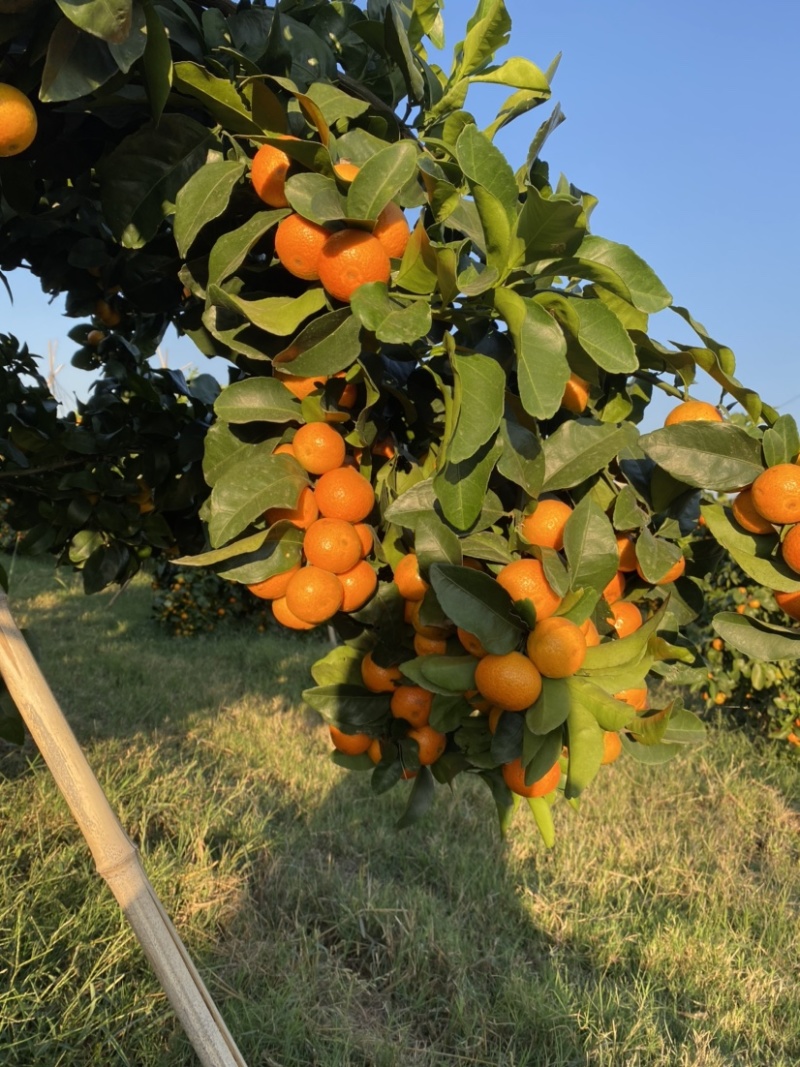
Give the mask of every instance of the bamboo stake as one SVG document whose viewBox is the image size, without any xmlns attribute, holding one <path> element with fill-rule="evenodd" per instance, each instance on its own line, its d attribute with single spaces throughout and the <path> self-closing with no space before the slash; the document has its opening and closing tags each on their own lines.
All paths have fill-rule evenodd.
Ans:
<svg viewBox="0 0 800 1067">
<path fill-rule="evenodd" d="M 111 890 L 132 927 L 203 1067 L 248 1067 L 245 1062 L 179 936 L 159 900 L 142 867 L 137 850 L 121 826 L 11 614 L 6 596 L 0 589 L 0 671 L 10 693 L 68 805 L 92 853 L 98 872 Z"/>
</svg>

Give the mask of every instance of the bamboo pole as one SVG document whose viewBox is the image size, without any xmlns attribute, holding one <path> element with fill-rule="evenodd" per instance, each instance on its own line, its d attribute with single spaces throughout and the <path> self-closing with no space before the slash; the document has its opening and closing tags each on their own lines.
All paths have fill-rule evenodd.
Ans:
<svg viewBox="0 0 800 1067">
<path fill-rule="evenodd" d="M 111 890 L 132 927 L 203 1067 L 248 1067 L 144 871 L 137 850 L 123 830 L 44 677 L 32 655 L 10 612 L 7 596 L 0 589 L 0 671 L 10 693 L 68 805 L 92 853 L 98 872 Z"/>
</svg>

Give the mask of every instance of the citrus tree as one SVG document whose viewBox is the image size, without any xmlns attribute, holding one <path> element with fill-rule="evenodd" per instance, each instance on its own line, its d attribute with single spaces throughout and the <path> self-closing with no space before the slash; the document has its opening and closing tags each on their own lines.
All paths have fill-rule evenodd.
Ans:
<svg viewBox="0 0 800 1067">
<path fill-rule="evenodd" d="M 480 0 L 446 72 L 428 54 L 443 43 L 439 0 L 372 0 L 367 4 L 289 0 L 276 7 L 120 0 L 13 0 L 3 5 L 0 117 L 1 269 L 30 268 L 48 293 L 66 293 L 76 365 L 98 373 L 91 400 L 62 418 L 15 338 L 3 339 L 2 487 L 28 548 L 51 551 L 83 570 L 88 591 L 128 579 L 151 551 L 212 570 L 267 600 L 277 623 L 296 631 L 332 624 L 342 643 L 315 664 L 305 699 L 329 723 L 336 762 L 371 774 L 374 791 L 409 789 L 403 825 L 421 814 L 440 785 L 466 774 L 481 777 L 494 796 L 503 828 L 524 796 L 547 843 L 553 840 L 551 805 L 560 796 L 572 805 L 617 756 L 660 764 L 703 735 L 701 723 L 680 701 L 650 695 L 697 682 L 708 670 L 684 631 L 703 605 L 703 578 L 726 552 L 747 575 L 796 603 L 800 562 L 793 533 L 800 518 L 798 429 L 736 380 L 733 354 L 691 317 L 637 253 L 589 228 L 595 198 L 548 171 L 541 149 L 562 118 L 558 108 L 530 127 L 530 113 L 549 101 L 552 74 L 525 58 L 495 59 L 512 29 L 502 0 Z M 228 357 L 232 380 L 222 390 L 205 374 L 190 383 L 147 362 L 170 322 L 207 354 Z M 796 632 L 733 612 L 714 623 L 728 645 L 764 659 L 797 657 Z M 694 345 L 665 345 L 649 335 L 649 316 L 669 308 L 694 330 Z M 494 121 L 481 129 L 468 104 L 484 84 L 508 87 Z M 656 389 L 676 400 L 666 427 L 643 435 L 637 428 Z M 512 165 L 494 143 L 497 132 L 514 121 L 529 130 L 527 151 Z M 690 398 L 698 371 L 720 386 L 719 407 Z M 746 492 L 732 512 L 716 500 L 732 490 Z"/>
</svg>

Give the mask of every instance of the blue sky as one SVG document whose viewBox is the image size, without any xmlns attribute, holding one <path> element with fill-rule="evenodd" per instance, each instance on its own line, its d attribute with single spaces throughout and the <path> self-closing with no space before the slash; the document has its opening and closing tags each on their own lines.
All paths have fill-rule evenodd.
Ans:
<svg viewBox="0 0 800 1067">
<path fill-rule="evenodd" d="M 779 408 L 800 418 L 800 350 L 793 322 L 796 284 L 793 256 L 800 235 L 794 185 L 800 170 L 800 84 L 796 74 L 800 45 L 800 7 L 787 0 L 767 0 L 756 9 L 740 0 L 678 0 L 657 4 L 639 0 L 575 1 L 570 5 L 544 5 L 525 0 L 505 0 L 513 22 L 511 44 L 502 55 L 523 55 L 545 68 L 559 51 L 563 57 L 552 89 L 567 118 L 542 151 L 555 177 L 562 171 L 576 185 L 600 198 L 592 219 L 593 232 L 632 246 L 656 270 L 679 304 L 687 306 L 715 338 L 729 345 L 737 355 L 739 377 Z M 49 340 L 57 342 L 57 361 L 68 365 L 72 347 L 65 334 L 73 323 L 47 304 L 30 280 L 11 276 L 16 303 L 11 309 L 5 296 L 2 330 L 26 339 L 34 351 L 46 353 Z M 547 104 L 500 132 L 497 142 L 515 166 L 521 163 L 534 132 L 547 113 Z M 474 5 L 466 0 L 448 0 L 444 11 L 448 54 L 460 37 Z M 476 85 L 466 103 L 481 123 L 490 121 L 505 93 Z M 674 314 L 666 312 L 651 319 L 651 332 L 660 340 L 692 341 L 693 337 Z M 192 363 L 208 369 L 190 344 L 171 337 L 165 344 L 171 367 Z M 58 378 L 67 394 L 87 376 L 65 369 Z M 719 390 L 702 381 L 693 393 L 716 402 Z"/>
</svg>

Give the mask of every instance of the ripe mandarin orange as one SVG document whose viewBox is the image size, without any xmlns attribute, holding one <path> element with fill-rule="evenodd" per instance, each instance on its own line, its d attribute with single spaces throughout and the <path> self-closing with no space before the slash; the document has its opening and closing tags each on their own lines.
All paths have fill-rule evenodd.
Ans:
<svg viewBox="0 0 800 1067">
<path fill-rule="evenodd" d="M 636 570 L 637 562 L 635 544 L 633 540 L 626 534 L 617 534 L 616 541 L 619 559 L 618 566 L 618 570 L 625 573 L 631 572 Z"/>
<path fill-rule="evenodd" d="M 800 526 L 795 525 L 788 531 L 781 544 L 780 548 L 782 557 L 785 563 L 796 573 L 800 573 Z M 758 607 L 761 605 L 756 601 L 750 601 L 750 607 Z"/>
<path fill-rule="evenodd" d="M 366 557 L 372 553 L 374 548 L 374 538 L 372 528 L 368 525 L 364 523 L 355 523 L 354 528 L 359 538 L 362 548 L 362 557 Z"/>
<path fill-rule="evenodd" d="M 534 511 L 523 517 L 520 529 L 524 538 L 532 545 L 560 550 L 563 548 L 564 528 L 573 510 L 567 503 L 556 499 L 547 499 L 539 501 Z"/>
<path fill-rule="evenodd" d="M 428 722 L 432 705 L 433 694 L 420 686 L 402 685 L 395 689 L 392 695 L 390 705 L 392 715 L 396 718 L 401 718 L 408 722 L 414 727 L 425 726 Z"/>
<path fill-rule="evenodd" d="M 428 583 L 421 577 L 417 557 L 415 553 L 407 553 L 398 563 L 394 572 L 393 580 L 404 599 L 408 601 L 421 601 L 429 587 Z"/>
<path fill-rule="evenodd" d="M 284 596 L 290 579 L 300 568 L 301 564 L 297 563 L 285 571 L 271 576 L 259 582 L 248 585 L 248 590 L 257 597 L 265 599 L 274 599 Z"/>
<path fill-rule="evenodd" d="M 374 764 L 378 764 L 382 758 L 382 752 L 380 740 L 376 738 L 372 741 L 367 750 L 369 757 Z"/>
<path fill-rule="evenodd" d="M 800 468 L 797 464 L 783 463 L 769 468 L 756 478 L 751 487 L 752 502 L 757 512 L 771 523 L 780 524 L 793 524 L 800 521 Z"/>
<path fill-rule="evenodd" d="M 372 743 L 373 739 L 366 734 L 362 733 L 349 734 L 342 731 L 333 725 L 329 725 L 329 729 L 331 740 L 337 750 L 348 755 L 359 755 L 365 753 Z"/>
<path fill-rule="evenodd" d="M 20 154 L 30 146 L 36 137 L 38 122 L 36 112 L 28 97 L 15 87 L 6 83 L 0 83 L 0 157 L 10 157 Z"/>
<path fill-rule="evenodd" d="M 293 160 L 281 149 L 265 143 L 256 152 L 251 165 L 251 180 L 256 193 L 262 201 L 273 207 L 289 207 L 284 189 L 288 171 Z M 285 140 L 298 140 L 298 138 L 286 135 Z"/>
<path fill-rule="evenodd" d="M 273 369 L 273 375 L 281 381 L 297 399 L 303 399 L 312 393 L 321 390 L 327 381 L 327 377 L 323 375 L 309 376 L 293 375 L 276 366 Z"/>
<path fill-rule="evenodd" d="M 382 210 L 378 216 L 372 235 L 377 238 L 391 259 L 402 259 L 410 238 L 410 229 L 404 213 L 400 207 L 393 202 L 389 202 Z"/>
<path fill-rule="evenodd" d="M 616 761 L 622 753 L 622 743 L 619 733 L 608 731 L 604 731 L 603 738 L 603 755 L 601 761 L 601 765 L 607 765 Z"/>
<path fill-rule="evenodd" d="M 281 220 L 277 228 L 275 239 L 275 252 L 282 266 L 292 275 L 303 280 L 312 281 L 319 280 L 318 263 L 321 250 L 330 235 L 330 231 L 310 221 L 295 213 Z"/>
<path fill-rule="evenodd" d="M 666 573 L 653 584 L 659 586 L 669 584 L 675 581 L 684 574 L 686 562 L 685 557 L 681 556 L 669 569 Z M 641 569 L 641 565 L 637 562 L 637 572 L 639 576 L 643 581 L 647 581 Z"/>
<path fill-rule="evenodd" d="M 567 383 L 560 405 L 572 413 L 578 415 L 584 412 L 588 404 L 590 386 L 588 382 L 576 374 L 572 373 Z"/>
<path fill-rule="evenodd" d="M 432 764 L 444 753 L 447 742 L 446 735 L 427 725 L 409 730 L 407 737 L 417 742 L 420 766 L 426 766 Z"/>
<path fill-rule="evenodd" d="M 600 644 L 600 636 L 596 626 L 591 618 L 581 624 L 580 628 L 586 640 L 587 648 L 591 647 L 595 647 Z"/>
<path fill-rule="evenodd" d="M 287 606 L 292 613 L 304 621 L 314 624 L 328 621 L 342 606 L 344 594 L 343 587 L 337 576 L 329 571 L 310 565 L 306 565 L 293 575 L 288 585 L 285 597 Z"/>
<path fill-rule="evenodd" d="M 279 444 L 273 451 L 273 455 L 278 455 L 285 454 L 290 455 L 294 458 L 296 458 L 293 446 L 290 442 Z"/>
<path fill-rule="evenodd" d="M 526 709 L 538 699 L 542 689 L 541 674 L 530 659 L 517 651 L 513 651 L 502 655 L 488 654 L 479 660 L 475 674 L 475 684 L 482 696 L 493 704 L 510 711 L 520 711 Z"/>
<path fill-rule="evenodd" d="M 346 450 L 344 439 L 334 427 L 324 422 L 313 422 L 300 426 L 292 442 L 297 460 L 304 469 L 310 473 L 319 475 L 339 468 L 344 460 Z"/>
<path fill-rule="evenodd" d="M 526 653 L 542 675 L 549 678 L 566 678 L 576 673 L 582 665 L 586 655 L 586 639 L 579 626 L 567 619 L 554 616 L 537 622 L 526 643 Z"/>
<path fill-rule="evenodd" d="M 346 160 L 334 164 L 333 169 L 336 176 L 341 180 L 345 182 L 352 182 L 360 170 L 359 166 Z"/>
<path fill-rule="evenodd" d="M 328 570 L 337 575 L 353 569 L 361 558 L 361 542 L 353 526 L 343 520 L 327 518 L 320 518 L 309 527 L 303 539 L 303 549 L 307 562 L 313 566 Z"/>
<path fill-rule="evenodd" d="M 525 771 L 519 758 L 501 766 L 502 777 L 509 789 L 517 795 L 528 798 L 545 796 L 558 787 L 561 775 L 560 766 L 557 761 L 541 778 L 529 785 L 525 785 Z"/>
<path fill-rule="evenodd" d="M 637 630 L 642 624 L 642 618 L 639 608 L 630 601 L 618 600 L 610 606 L 611 615 L 607 620 L 620 638 L 628 636 Z"/>
<path fill-rule="evenodd" d="M 439 638 L 429 638 L 419 633 L 415 633 L 413 643 L 415 652 L 417 656 L 435 655 L 444 655 L 447 650 L 447 644 L 446 640 Z"/>
<path fill-rule="evenodd" d="M 373 509 L 375 501 L 373 489 L 368 479 L 352 468 L 348 467 L 341 467 L 323 474 L 315 484 L 315 495 L 320 512 L 324 517 L 339 518 L 355 524 L 364 521 Z"/>
<path fill-rule="evenodd" d="M 398 685 L 402 684 L 402 674 L 397 666 L 384 667 L 376 663 L 371 652 L 368 652 L 361 661 L 361 674 L 365 687 L 373 692 L 393 693 Z"/>
<path fill-rule="evenodd" d="M 758 534 L 771 534 L 775 532 L 772 524 L 757 511 L 753 502 L 752 493 L 750 488 L 740 491 L 733 500 L 732 509 L 733 515 L 738 524 L 749 533 Z"/>
<path fill-rule="evenodd" d="M 624 596 L 626 580 L 624 572 L 618 571 L 604 589 L 602 595 L 608 604 L 612 604 Z"/>
<path fill-rule="evenodd" d="M 784 592 L 776 591 L 774 595 L 778 606 L 788 615 L 793 619 L 800 620 L 800 592 Z"/>
<path fill-rule="evenodd" d="M 505 565 L 497 575 L 497 581 L 509 594 L 514 601 L 528 599 L 532 601 L 538 620 L 553 615 L 560 605 L 561 599 L 547 582 L 541 562 L 535 559 L 520 559 Z"/>
<path fill-rule="evenodd" d="M 416 633 L 428 638 L 438 640 L 442 640 L 446 638 L 452 630 L 452 626 L 447 627 L 440 625 L 420 622 L 420 615 L 421 601 L 406 601 L 404 612 L 404 619 L 411 624 Z"/>
<path fill-rule="evenodd" d="M 334 298 L 344 303 L 349 303 L 354 293 L 361 285 L 371 282 L 382 282 L 388 284 L 391 276 L 391 265 L 388 255 L 378 239 L 365 231 L 350 229 L 344 229 L 331 235 L 323 246 L 319 260 L 319 276 L 325 290 Z"/>
<path fill-rule="evenodd" d="M 288 628 L 298 630 L 311 630 L 316 624 L 305 621 L 296 616 L 288 607 L 285 596 L 272 600 L 272 611 L 275 618 L 280 624 Z"/>
<path fill-rule="evenodd" d="M 488 653 L 478 638 L 473 634 L 459 627 L 457 630 L 457 636 L 464 649 L 472 655 L 478 658 L 482 658 Z"/>
<path fill-rule="evenodd" d="M 636 711 L 646 710 L 648 701 L 648 691 L 646 686 L 621 690 L 613 694 L 616 699 L 628 704 Z"/>
<path fill-rule="evenodd" d="M 670 426 L 685 422 L 707 421 L 712 422 L 722 422 L 723 418 L 717 408 L 709 403 L 696 400 L 687 400 L 671 410 L 665 419 L 664 426 Z"/>
<path fill-rule="evenodd" d="M 373 595 L 377 587 L 378 581 L 376 573 L 369 563 L 362 559 L 352 569 L 338 575 L 344 590 L 344 596 L 341 610 L 345 612 L 351 612 L 359 610 Z"/>
<path fill-rule="evenodd" d="M 265 516 L 267 523 L 271 525 L 282 520 L 286 520 L 299 529 L 307 529 L 318 517 L 319 513 L 314 491 L 309 487 L 304 487 L 301 491 L 297 505 L 293 508 L 272 508 L 268 509 Z"/>
</svg>

